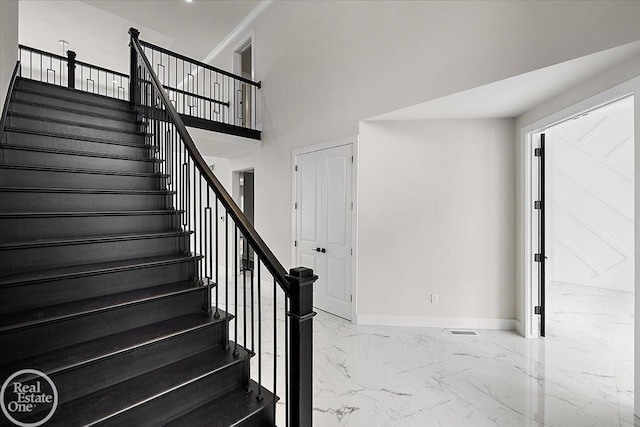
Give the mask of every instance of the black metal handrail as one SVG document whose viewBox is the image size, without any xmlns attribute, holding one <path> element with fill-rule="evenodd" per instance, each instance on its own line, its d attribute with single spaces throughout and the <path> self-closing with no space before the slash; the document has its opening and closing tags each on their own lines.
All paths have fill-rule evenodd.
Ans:
<svg viewBox="0 0 640 427">
<path fill-rule="evenodd" d="M 257 358 L 258 400 L 263 399 L 262 388 L 263 352 L 262 343 L 262 310 L 261 265 L 273 278 L 273 411 L 276 418 L 277 339 L 278 335 L 277 302 L 277 287 L 283 291 L 285 321 L 284 328 L 285 363 L 285 417 L 287 426 L 302 427 L 312 426 L 312 352 L 313 284 L 317 278 L 311 270 L 303 267 L 292 269 L 288 273 L 263 240 L 201 156 L 165 86 L 156 73 L 138 38 L 139 32 L 133 28 L 129 30 L 131 37 L 131 102 L 141 118 L 143 128 L 148 135 L 147 143 L 159 160 L 158 171 L 168 176 L 167 187 L 176 192 L 172 200 L 182 228 L 193 232 L 187 252 L 202 256 L 196 271 L 204 286 L 215 286 L 215 301 L 211 301 L 212 289 L 208 291 L 208 309 L 215 307 L 215 316 L 221 316 L 222 306 L 226 312 L 233 314 L 233 345 L 228 333 L 226 337 L 226 346 L 234 346 L 234 355 L 239 355 L 240 340 L 244 340 L 244 348 Z M 239 267 L 238 260 L 241 235 L 254 253 L 257 269 L 257 290 L 254 284 L 254 272 L 252 267 Z M 220 300 L 221 278 L 224 274 L 224 305 Z M 219 268 L 219 256 L 224 253 L 224 268 Z M 222 233 L 224 237 L 223 252 L 218 247 Z M 218 231 L 220 218 L 224 224 L 224 233 Z M 229 254 L 229 239 L 232 243 L 233 256 Z M 224 211 L 219 216 L 219 204 Z M 257 344 L 255 331 L 257 319 Z M 231 294 L 235 301 L 228 301 Z M 239 286 L 240 274 L 243 284 Z"/>
<path fill-rule="evenodd" d="M 258 114 L 260 82 L 256 82 L 164 48 L 138 39 L 138 41 L 156 75 L 169 94 L 177 112 L 182 115 L 204 120 L 209 122 L 190 121 L 189 125 L 201 127 L 196 123 L 202 123 L 204 128 L 244 136 L 248 134 L 242 130 L 249 130 L 249 137 L 260 139 Z M 223 125 L 217 127 L 211 123 Z"/>
<path fill-rule="evenodd" d="M 11 79 L 10 79 L 0 119 L 0 143 L 2 143 L 3 139 L 5 125 L 9 107 L 10 99 L 13 93 L 15 85 L 16 80 L 19 73 L 20 67 L 20 61 L 17 61 L 13 71 Z"/>
<path fill-rule="evenodd" d="M 19 44 L 18 49 L 22 67 L 21 77 L 75 89 L 124 100 L 129 100 L 129 76 L 124 73 L 89 63 L 77 60 L 75 51 L 67 50 L 67 57 Z"/>
</svg>

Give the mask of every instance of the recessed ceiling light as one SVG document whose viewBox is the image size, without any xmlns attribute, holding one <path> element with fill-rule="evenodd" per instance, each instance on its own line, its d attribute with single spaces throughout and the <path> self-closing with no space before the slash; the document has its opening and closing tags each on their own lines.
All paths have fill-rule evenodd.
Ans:
<svg viewBox="0 0 640 427">
<path fill-rule="evenodd" d="M 188 3 L 192 3 L 194 1 L 192 0 L 184 0 Z"/>
</svg>

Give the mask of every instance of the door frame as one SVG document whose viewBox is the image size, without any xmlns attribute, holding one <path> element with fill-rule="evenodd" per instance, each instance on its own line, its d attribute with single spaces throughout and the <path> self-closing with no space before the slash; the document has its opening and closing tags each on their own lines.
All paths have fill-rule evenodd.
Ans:
<svg viewBox="0 0 640 427">
<path fill-rule="evenodd" d="M 639 159 L 640 149 L 639 119 L 640 105 L 640 99 L 634 95 L 640 92 L 640 76 L 606 90 L 522 128 L 519 129 L 518 141 L 523 150 L 518 161 L 522 164 L 520 179 L 522 184 L 521 198 L 519 202 L 524 230 L 519 246 L 520 262 L 523 267 L 519 273 L 523 291 L 521 297 L 521 309 L 519 315 L 521 321 L 517 328 L 518 332 L 526 338 L 540 338 L 537 315 L 533 314 L 539 291 L 537 266 L 534 260 L 534 255 L 537 250 L 537 212 L 534 208 L 533 203 L 538 194 L 538 181 L 534 176 L 534 171 L 537 167 L 536 163 L 537 159 L 534 155 L 535 142 L 534 137 L 548 128 L 595 109 L 629 96 L 634 96 L 635 158 Z M 638 293 L 638 276 L 637 274 L 635 295 Z M 636 249 L 640 242 L 636 239 Z M 636 250 L 636 260 L 639 255 Z M 636 224 L 640 217 L 636 217 Z"/>
<path fill-rule="evenodd" d="M 358 279 L 358 262 L 357 233 L 358 225 L 357 221 L 358 215 L 358 196 L 357 191 L 358 187 L 357 183 L 358 171 L 357 167 L 358 163 L 358 149 L 359 135 L 352 136 L 338 139 L 303 147 L 292 151 L 291 166 L 291 239 L 290 243 L 291 247 L 291 256 L 292 264 L 296 262 L 296 250 L 295 241 L 297 237 L 297 222 L 296 211 L 294 205 L 296 198 L 296 173 L 295 168 L 297 156 L 303 154 L 346 145 L 352 145 L 352 153 L 354 160 L 352 166 L 352 201 L 354 205 L 352 210 L 351 243 L 353 249 L 353 253 L 351 267 L 351 283 L 352 287 L 351 291 L 353 298 L 351 302 L 351 322 L 357 324 Z"/>
<path fill-rule="evenodd" d="M 236 43 L 232 46 L 231 53 L 231 63 L 232 73 L 240 76 L 242 75 L 241 64 L 242 52 L 249 46 L 251 46 L 251 76 L 250 80 L 255 81 L 255 46 L 254 42 L 255 34 L 255 30 L 251 30 L 250 32 L 237 39 Z M 236 91 L 234 90 L 230 95 L 230 114 L 233 114 L 234 125 L 236 122 L 237 117 L 236 106 Z M 254 125 L 257 126 L 258 122 L 258 110 L 256 105 L 256 117 L 253 118 L 255 121 Z M 257 104 L 257 92 L 256 94 L 256 102 Z"/>
</svg>

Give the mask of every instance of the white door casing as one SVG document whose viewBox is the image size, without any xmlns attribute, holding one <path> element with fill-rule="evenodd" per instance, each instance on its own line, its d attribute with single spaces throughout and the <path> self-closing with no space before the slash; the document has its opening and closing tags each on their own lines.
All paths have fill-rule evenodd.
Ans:
<svg viewBox="0 0 640 427">
<path fill-rule="evenodd" d="M 522 232 L 519 247 L 519 255 L 521 266 L 519 278 L 522 283 L 519 314 L 523 322 L 516 322 L 516 330 L 528 338 L 539 338 L 538 317 L 534 312 L 539 290 L 537 268 L 533 258 L 537 250 L 537 212 L 534 208 L 534 202 L 537 198 L 537 181 L 535 161 L 533 151 L 537 143 L 536 135 L 555 125 L 623 98 L 634 95 L 640 88 L 640 78 L 636 77 L 551 114 L 519 129 L 521 148 L 518 160 L 520 164 L 520 184 L 521 196 L 520 200 Z M 638 122 L 638 107 L 634 106 L 635 113 L 634 128 Z M 637 134 L 633 140 L 638 139 Z"/>
<path fill-rule="evenodd" d="M 351 320 L 352 253 L 352 145 L 342 145 L 302 154 L 296 156 L 296 236 L 297 246 L 296 255 L 298 264 L 314 269 L 319 278 L 314 286 L 314 305 L 318 308 Z"/>
</svg>

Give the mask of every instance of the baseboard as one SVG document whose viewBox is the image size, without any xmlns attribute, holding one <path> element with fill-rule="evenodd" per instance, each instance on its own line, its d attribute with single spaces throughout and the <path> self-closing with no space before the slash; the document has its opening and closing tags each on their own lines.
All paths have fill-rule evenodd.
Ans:
<svg viewBox="0 0 640 427">
<path fill-rule="evenodd" d="M 413 327 L 422 327 L 452 329 L 481 329 L 504 330 L 514 330 L 516 326 L 516 319 L 470 318 L 442 317 L 410 316 L 396 315 L 376 315 L 358 314 L 357 319 L 358 325 L 396 326 Z"/>
<path fill-rule="evenodd" d="M 521 336 L 525 337 L 524 324 L 519 321 L 515 319 L 513 320 L 514 324 L 514 330 L 520 334 Z"/>
</svg>

